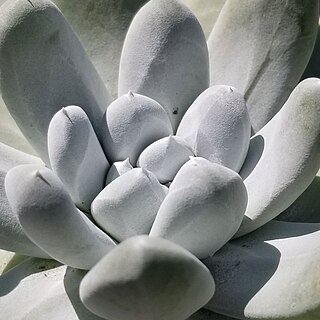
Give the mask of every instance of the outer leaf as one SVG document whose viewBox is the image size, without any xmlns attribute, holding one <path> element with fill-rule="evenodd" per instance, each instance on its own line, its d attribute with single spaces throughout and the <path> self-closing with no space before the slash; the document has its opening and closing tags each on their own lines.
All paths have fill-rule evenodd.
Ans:
<svg viewBox="0 0 320 320">
<path fill-rule="evenodd" d="M 126 37 L 122 53 L 119 74 L 119 95 L 123 95 L 130 90 L 150 97 L 160 103 L 166 110 L 175 131 L 182 117 L 187 109 L 199 94 L 209 86 L 208 59 L 208 52 L 204 34 L 197 19 L 188 8 L 175 0 L 150 0 L 137 14 L 131 24 Z"/>
<path fill-rule="evenodd" d="M 0 277 L 0 302 L 1 316 L 3 319 L 18 320 L 41 320 L 45 319 L 50 320 L 56 319 L 73 320 L 102 320 L 102 318 L 95 316 L 86 309 L 81 302 L 79 296 L 79 284 L 85 274 L 85 272 L 65 266 L 62 266 L 55 261 L 51 261 L 32 258 L 34 259 L 28 259 L 16 267 Z"/>
<path fill-rule="evenodd" d="M 319 170 L 320 156 L 320 79 L 310 78 L 300 83 L 291 94 L 287 102 L 275 117 L 251 139 L 248 155 L 240 172 L 248 191 L 248 204 L 244 219 L 236 236 L 243 235 L 256 229 L 277 216 L 295 201 L 310 184 Z"/>
<path fill-rule="evenodd" d="M 320 173 L 319 171 L 317 175 L 314 179 L 310 185 L 297 199 L 294 203 L 279 215 L 276 219 L 281 221 L 302 222 L 307 222 L 320 223 Z"/>
<path fill-rule="evenodd" d="M 51 256 L 61 262 L 80 269 L 89 269 L 115 246 L 115 243 L 83 214 L 77 210 L 69 195 L 64 188 L 60 180 L 55 176 L 51 170 L 33 165 L 23 165 L 14 168 L 9 171 L 6 177 L 5 186 L 8 199 L 13 211 L 18 217 L 23 229 L 31 240 Z"/>
<path fill-rule="evenodd" d="M 57 262 L 38 259 L 29 259 L 4 275 L 0 276 L 0 291 L 5 292 L 0 299 L 1 316 L 5 319 L 16 320 L 24 320 L 28 319 L 37 320 L 49 319 L 80 320 L 102 320 L 102 318 L 94 315 L 85 308 L 79 298 L 79 284 L 86 272 L 64 266 L 60 266 Z M 233 319 L 219 315 L 207 310 L 200 310 L 187 320 L 233 320 Z"/>
<path fill-rule="evenodd" d="M 218 20 L 208 40 L 210 59 L 210 70 L 211 84 L 222 84 L 234 86 L 244 94 L 248 105 L 253 130 L 256 132 L 266 124 L 280 109 L 299 80 L 309 60 L 316 38 L 318 22 L 318 0 L 246 0 L 240 1 L 228 0 L 222 10 Z"/>
<path fill-rule="evenodd" d="M 48 159 L 46 139 L 48 126 L 51 118 L 61 107 L 74 104 L 83 107 L 92 123 L 96 128 L 109 101 L 108 93 L 102 81 L 99 77 L 79 41 L 61 13 L 54 4 L 47 0 L 35 0 L 31 2 L 23 0 L 12 0 L 1 7 L 0 18 L 0 81 L 2 97 L 21 130 L 45 162 L 49 163 Z"/>
<path fill-rule="evenodd" d="M 207 302 L 213 295 L 215 286 L 214 281 L 207 269 L 199 260 L 188 251 L 173 243 L 164 239 L 145 236 L 138 236 L 126 240 L 120 244 L 93 267 L 83 279 L 80 286 L 80 298 L 88 309 L 98 315 L 108 319 L 135 320 L 185 320 L 187 316 L 191 315 Z"/>
<path fill-rule="evenodd" d="M 10 169 L 18 165 L 25 164 L 35 164 L 40 165 L 42 164 L 41 160 L 35 157 L 31 156 L 0 143 L 0 248 L 11 251 L 18 252 L 22 254 L 40 257 L 49 257 L 43 251 L 27 238 L 23 231 L 16 215 L 12 211 L 5 192 L 4 184 L 5 176 Z"/>
<path fill-rule="evenodd" d="M 257 320 L 262 319 L 285 320 L 314 320 L 319 319 L 320 309 L 320 293 L 319 289 L 320 265 L 319 243 L 320 239 L 320 224 L 291 223 L 287 222 L 272 221 L 253 233 L 228 243 L 215 255 L 204 261 L 210 270 L 216 282 L 216 293 L 212 299 L 206 307 L 217 312 L 233 316 L 239 319 Z"/>
</svg>

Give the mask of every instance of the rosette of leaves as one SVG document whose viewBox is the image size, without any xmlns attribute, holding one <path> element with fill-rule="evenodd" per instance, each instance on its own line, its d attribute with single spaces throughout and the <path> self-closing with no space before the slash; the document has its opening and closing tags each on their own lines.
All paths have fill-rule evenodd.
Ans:
<svg viewBox="0 0 320 320">
<path fill-rule="evenodd" d="M 183 4 L 175 0 L 165 1 L 134 2 L 118 14 L 125 22 L 115 35 L 106 29 L 102 37 L 98 28 L 89 24 L 99 11 L 97 26 L 102 26 L 103 17 L 113 18 L 109 12 L 126 5 L 89 1 L 84 10 L 74 2 L 56 1 L 67 11 L 81 37 L 81 19 L 87 21 L 90 32 L 82 38 L 83 43 L 92 44 L 90 54 L 93 64 L 78 38 L 59 9 L 48 0 L 8 0 L 0 9 L 0 81 L 2 97 L 11 115 L 39 158 L 1 144 L 1 185 L 0 247 L 30 257 L 10 270 L 10 262 L 0 278 L 0 303 L 3 317 L 10 319 L 188 319 L 317 319 L 320 313 L 319 274 L 319 248 L 320 226 L 317 214 L 319 183 L 316 176 L 320 163 L 320 82 L 315 66 L 317 58 L 318 1 L 226 1 L 208 41 L 195 15 Z M 139 6 L 125 37 L 126 26 Z M 194 313 L 203 307 L 208 311 Z M 121 57 L 115 55 L 122 47 Z"/>
</svg>

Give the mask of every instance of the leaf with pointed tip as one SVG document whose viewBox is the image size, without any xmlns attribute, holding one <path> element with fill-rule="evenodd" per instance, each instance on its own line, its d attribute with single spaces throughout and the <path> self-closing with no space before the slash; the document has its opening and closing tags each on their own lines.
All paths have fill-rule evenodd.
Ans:
<svg viewBox="0 0 320 320">
<path fill-rule="evenodd" d="M 41 160 L 35 157 L 14 149 L 1 143 L 0 144 L 0 248 L 11 251 L 17 252 L 26 255 L 41 257 L 47 257 L 49 256 L 32 242 L 28 238 L 23 231 L 17 217 L 12 210 L 6 196 L 4 185 L 5 177 L 8 171 L 17 165 L 26 164 L 36 164 L 40 166 L 42 164 Z"/>
<path fill-rule="evenodd" d="M 236 89 L 229 86 L 219 85 L 211 87 L 205 91 L 195 100 L 182 119 L 177 131 L 177 135 L 183 138 L 191 147 L 196 156 L 205 158 L 210 161 L 223 165 L 237 172 L 240 170 L 246 156 L 249 146 L 251 127 L 248 113 L 245 101 L 243 95 Z"/>
<path fill-rule="evenodd" d="M 105 187 L 95 199 L 92 204 L 92 216 L 99 226 L 118 241 L 140 234 L 148 234 L 150 230 L 160 206 L 166 195 L 166 191 L 153 174 L 145 169 L 138 168 L 134 168 L 119 177 Z"/>
<path fill-rule="evenodd" d="M 209 86 L 209 69 L 208 52 L 205 37 L 198 21 L 191 11 L 182 4 L 175 0 L 151 0 L 139 11 L 133 20 L 126 36 L 121 56 L 119 75 L 119 97 L 130 90 L 147 96 L 159 102 L 165 109 L 170 119 L 174 132 L 185 112 L 199 94 Z"/>
<path fill-rule="evenodd" d="M 116 179 L 120 176 L 129 171 L 133 168 L 129 160 L 129 158 L 126 159 L 122 161 L 118 161 L 113 163 L 110 168 L 107 175 L 105 185 L 107 185 Z"/>
<path fill-rule="evenodd" d="M 234 86 L 244 94 L 247 102 L 253 131 L 257 132 L 279 111 L 298 82 L 310 58 L 317 34 L 318 18 L 318 0 L 246 0 L 240 1 L 228 0 L 223 8 L 208 40 L 210 60 L 210 77 L 211 85 L 221 84 Z"/>
<path fill-rule="evenodd" d="M 320 241 L 320 224 L 296 223 L 272 221 L 259 229 L 248 235 L 228 243 L 218 252 L 213 256 L 203 261 L 210 270 L 216 282 L 216 293 L 205 308 L 240 319 L 307 320 L 319 319 L 320 311 L 320 293 L 319 289 L 320 265 L 319 245 Z"/>
<path fill-rule="evenodd" d="M 172 241 L 180 245 L 188 250 L 200 259 L 206 258 L 213 254 L 225 244 L 235 233 L 239 227 L 243 217 L 247 203 L 247 192 L 240 176 L 235 172 L 223 166 L 211 162 L 203 158 L 192 158 L 187 163 L 182 166 L 169 188 L 169 192 L 167 196 L 160 207 L 149 236 L 162 237 Z"/>
<path fill-rule="evenodd" d="M 126 240 L 120 244 L 93 267 L 83 279 L 80 285 L 80 297 L 86 307 L 94 313 L 107 319 L 138 320 L 184 320 L 204 305 L 213 295 L 215 286 L 214 281 L 207 269 L 196 257 L 186 250 L 168 240 L 143 236 L 138 236 Z"/>
<path fill-rule="evenodd" d="M 134 167 L 140 154 L 148 145 L 161 138 L 168 136 L 173 133 L 169 118 L 161 105 L 151 98 L 130 92 L 120 97 L 110 104 L 103 118 L 101 132 L 103 133 L 102 140 L 105 152 L 108 158 L 111 162 L 122 161 L 128 158 L 130 162 Z"/>
<path fill-rule="evenodd" d="M 146 148 L 140 155 L 138 159 L 137 165 L 142 168 L 148 170 L 154 174 L 161 183 L 167 183 L 172 181 L 182 165 L 188 161 L 190 156 L 194 156 L 190 146 L 184 141 L 184 139 L 178 136 L 173 136 L 169 136 L 158 140 L 153 143 Z"/>
<path fill-rule="evenodd" d="M 54 4 L 48 0 L 35 0 L 31 2 L 23 0 L 6 1 L 1 8 L 0 17 L 0 82 L 2 96 L 11 114 L 26 137 L 44 161 L 49 164 L 46 141 L 48 125 L 52 117 L 61 107 L 74 104 L 80 106 L 85 110 L 96 129 L 101 120 L 102 114 L 110 100 L 107 90 L 90 61 L 81 44 L 62 14 Z"/>
<path fill-rule="evenodd" d="M 283 107 L 275 117 L 251 139 L 248 155 L 240 172 L 248 192 L 248 204 L 243 222 L 236 236 L 241 236 L 256 229 L 277 216 L 294 202 L 310 184 L 316 175 L 320 165 L 320 79 L 311 78 L 303 81 L 296 87 Z"/>
<path fill-rule="evenodd" d="M 82 210 L 90 213 L 90 207 L 93 200 L 104 187 L 105 179 L 110 166 L 100 145 L 96 135 L 88 117 L 84 111 L 79 107 L 75 106 L 68 106 L 55 114 L 50 122 L 48 132 L 48 150 L 50 163 L 54 172 L 60 179 L 70 194 L 76 205 Z"/>
<path fill-rule="evenodd" d="M 5 186 L 8 199 L 13 211 L 18 217 L 23 229 L 30 239 L 51 256 L 57 260 L 68 265 L 81 269 L 89 269 L 100 259 L 114 247 L 115 243 L 103 232 L 97 227 L 83 214 L 77 210 L 69 195 L 64 188 L 60 180 L 55 176 L 51 170 L 32 165 L 21 165 L 10 170 L 7 175 L 5 181 Z"/>
</svg>

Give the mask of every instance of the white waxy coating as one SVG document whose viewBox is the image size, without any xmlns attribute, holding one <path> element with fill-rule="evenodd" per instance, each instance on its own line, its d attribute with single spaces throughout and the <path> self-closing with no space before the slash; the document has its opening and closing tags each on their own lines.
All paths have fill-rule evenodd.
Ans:
<svg viewBox="0 0 320 320">
<path fill-rule="evenodd" d="M 80 297 L 85 306 L 94 313 L 106 319 L 137 320 L 184 320 L 200 308 L 212 297 L 215 287 L 214 281 L 206 267 L 194 256 L 190 252 L 167 240 L 145 236 L 138 236 L 127 240 L 120 244 L 98 263 L 83 279 L 80 285 Z"/>
<path fill-rule="evenodd" d="M 243 95 L 237 89 L 227 86 L 217 85 L 209 88 L 198 97 L 187 111 L 178 128 L 177 135 L 183 138 L 193 149 L 196 156 L 205 158 L 213 162 L 218 163 L 238 172 L 241 168 L 247 153 L 249 144 L 251 129 L 249 116 Z"/>
<path fill-rule="evenodd" d="M 152 225 L 159 208 L 167 193 L 167 188 L 161 185 L 154 175 L 146 170 L 139 168 L 134 168 L 121 176 L 106 186 L 96 198 L 93 202 L 91 207 L 92 215 L 97 224 L 118 241 L 121 241 L 129 237 L 140 234 L 148 234 Z"/>
<path fill-rule="evenodd" d="M 55 114 L 50 123 L 48 131 L 48 150 L 51 166 L 54 172 L 60 179 L 70 194 L 76 205 L 82 210 L 89 212 L 91 204 L 96 195 L 103 189 L 107 173 L 110 166 L 100 145 L 96 135 L 88 117 L 84 111 L 79 107 L 75 106 L 68 106 Z"/>
<path fill-rule="evenodd" d="M 55 259 L 63 263 L 79 269 L 89 269 L 116 245 L 104 232 L 97 227 L 82 213 L 76 208 L 71 198 L 64 188 L 61 182 L 54 174 L 51 170 L 32 165 L 21 165 L 10 170 L 7 175 L 5 181 L 5 186 L 8 199 L 14 213 L 18 216 L 21 226 L 28 237 L 42 249 Z"/>
<path fill-rule="evenodd" d="M 0 248 L 6 250 L 25 255 L 46 258 L 49 256 L 45 253 L 27 237 L 22 229 L 18 219 L 11 208 L 6 195 L 4 183 L 7 172 L 14 167 L 23 164 L 35 164 L 39 166 L 43 165 L 42 161 L 38 158 L 27 154 L 0 143 Z"/>
<path fill-rule="evenodd" d="M 152 172 L 158 179 L 162 183 L 167 183 L 173 180 L 176 174 L 184 163 L 188 161 L 190 156 L 194 156 L 190 146 L 180 137 L 176 136 L 170 136 L 158 140 L 153 143 L 146 148 L 141 154 L 138 159 L 137 165 Z"/>
<path fill-rule="evenodd" d="M 127 160 L 122 161 L 118 161 L 113 163 L 110 168 L 107 174 L 105 185 L 107 185 L 120 176 L 125 173 L 129 171 L 133 168 L 129 160 L 129 158 L 125 159 Z"/>
<path fill-rule="evenodd" d="M 205 307 L 216 312 L 240 319 L 309 320 L 318 319 L 320 312 L 320 293 L 319 289 L 320 265 L 319 245 L 320 241 L 320 223 L 296 223 L 271 221 L 251 234 L 227 243 L 219 252 L 204 261 L 210 270 L 216 282 L 216 292 L 213 298 Z"/>
<path fill-rule="evenodd" d="M 3 5 L 0 12 L 0 83 L 2 96 L 11 114 L 25 136 L 39 154 L 45 163 L 49 165 L 47 146 L 47 132 L 49 123 L 54 114 L 62 107 L 75 104 L 82 107 L 88 115 L 93 126 L 97 129 L 106 106 L 110 100 L 109 95 L 102 81 L 90 61 L 79 40 L 58 8 L 50 0 L 12 0 Z"/>
<path fill-rule="evenodd" d="M 150 144 L 159 139 L 172 134 L 172 128 L 168 117 L 161 105 L 152 99 L 142 95 L 130 92 L 117 99 L 108 106 L 102 125 L 104 149 L 110 161 L 114 162 L 124 160 L 129 158 L 130 163 L 134 166 L 141 152 Z"/>
<path fill-rule="evenodd" d="M 236 87 L 245 97 L 249 110 L 250 118 L 254 133 L 260 130 L 280 109 L 286 101 L 292 91 L 299 81 L 312 53 L 318 30 L 318 21 L 319 15 L 318 0 L 309 0 L 305 1 L 297 0 L 243 0 L 239 1 L 233 0 L 227 0 L 208 40 L 210 60 L 210 79 L 211 85 L 230 85 Z"/>
<path fill-rule="evenodd" d="M 204 34 L 198 20 L 188 8 L 176 0 L 151 0 L 139 11 L 133 20 L 126 36 L 121 56 L 119 76 L 119 96 L 124 94 L 130 90 L 151 97 L 160 103 L 166 110 L 175 132 L 181 119 L 186 111 L 199 94 L 209 87 L 209 66 L 208 51 Z"/>
<path fill-rule="evenodd" d="M 227 168 L 202 158 L 191 158 L 180 170 L 170 186 L 168 194 L 160 207 L 150 233 L 151 236 L 162 237 L 172 241 L 180 245 L 188 250 L 200 259 L 206 258 L 214 253 L 219 249 L 233 236 L 240 226 L 247 203 L 247 192 L 240 176 L 235 172 Z"/>
<path fill-rule="evenodd" d="M 248 193 L 248 204 L 243 222 L 236 236 L 241 236 L 256 229 L 277 216 L 294 202 L 310 184 L 316 175 L 320 164 L 320 79 L 310 78 L 300 83 L 291 94 L 287 102 L 275 117 L 251 139 L 248 155 L 240 174 L 244 180 Z"/>
</svg>

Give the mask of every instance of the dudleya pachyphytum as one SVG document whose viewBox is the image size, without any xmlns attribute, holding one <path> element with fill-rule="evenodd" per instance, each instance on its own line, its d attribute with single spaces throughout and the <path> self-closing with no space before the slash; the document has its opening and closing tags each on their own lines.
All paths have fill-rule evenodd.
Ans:
<svg viewBox="0 0 320 320">
<path fill-rule="evenodd" d="M 40 158 L 20 152 L 1 143 L 0 226 L 0 245 L 2 249 L 41 259 L 29 258 L 0 277 L 0 304 L 3 319 L 102 319 L 116 320 L 252 319 L 310 320 L 320 318 L 320 224 L 319 213 L 307 212 L 302 204 L 308 202 L 308 190 L 319 194 L 319 181 L 315 178 L 320 165 L 320 80 L 309 75 L 320 76 L 312 66 L 316 60 L 317 45 L 312 56 L 318 28 L 318 1 L 227 0 L 207 41 L 197 17 L 182 3 L 175 0 L 151 0 L 140 9 L 133 19 L 125 38 L 119 63 L 119 78 L 110 85 L 112 77 L 103 69 L 99 75 L 81 43 L 59 9 L 48 0 L 8 0 L 0 9 L 0 82 L 2 98 L 15 121 Z M 308 211 L 318 210 L 319 203 L 307 203 Z M 195 314 L 202 306 L 208 310 Z M 94 62 L 99 65 L 100 55 Z"/>
</svg>

